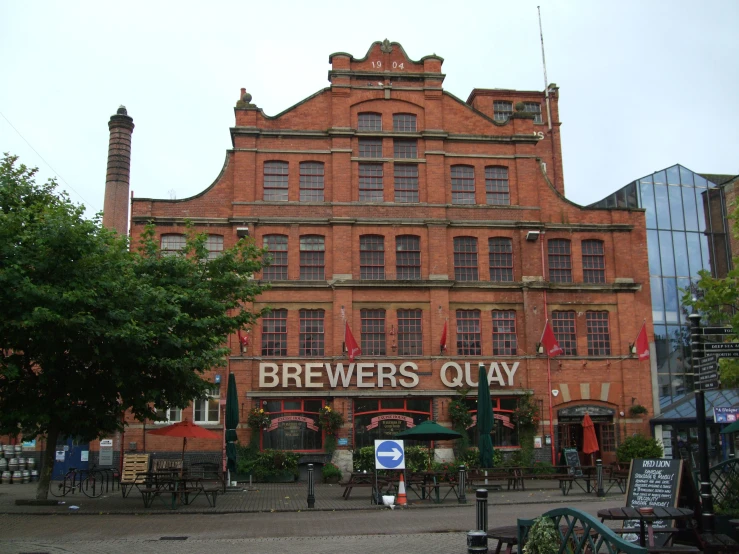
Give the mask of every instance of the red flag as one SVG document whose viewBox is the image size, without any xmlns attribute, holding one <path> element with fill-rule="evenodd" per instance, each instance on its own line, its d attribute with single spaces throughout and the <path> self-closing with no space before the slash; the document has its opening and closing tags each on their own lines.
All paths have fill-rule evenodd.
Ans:
<svg viewBox="0 0 739 554">
<path fill-rule="evenodd" d="M 361 350 L 353 336 L 349 327 L 348 322 L 345 322 L 345 335 L 344 340 L 350 362 L 354 362 L 355 357 L 361 355 Z"/>
<path fill-rule="evenodd" d="M 237 329 L 239 343 L 240 343 L 243 349 L 247 349 L 245 348 L 248 347 L 249 343 L 249 337 L 247 332 L 245 335 L 242 335 L 240 328 L 238 331 Z"/>
<path fill-rule="evenodd" d="M 440 353 L 443 353 L 447 348 L 447 339 L 448 323 L 449 322 L 445 321 L 440 341 Z"/>
<path fill-rule="evenodd" d="M 642 327 L 637 337 L 635 342 L 636 352 L 639 361 L 647 360 L 650 358 L 650 354 L 647 334 L 646 327 L 646 322 L 644 322 Z"/>
<path fill-rule="evenodd" d="M 557 341 L 552 328 L 547 319 L 545 326 L 540 342 L 544 348 L 545 352 L 548 357 L 555 357 L 563 353 L 563 349 L 559 345 Z"/>
</svg>

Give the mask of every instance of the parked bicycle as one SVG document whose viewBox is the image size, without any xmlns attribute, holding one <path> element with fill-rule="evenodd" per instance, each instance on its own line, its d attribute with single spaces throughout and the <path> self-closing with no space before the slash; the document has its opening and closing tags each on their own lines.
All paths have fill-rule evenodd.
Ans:
<svg viewBox="0 0 739 554">
<path fill-rule="evenodd" d="M 61 481 L 57 480 L 52 480 L 49 486 L 49 490 L 52 495 L 56 497 L 60 497 L 80 492 L 91 498 L 95 498 L 100 496 L 111 488 L 115 488 L 116 480 L 116 472 L 109 469 L 98 469 L 94 465 L 89 469 L 78 469 L 73 467 L 68 470 Z"/>
</svg>

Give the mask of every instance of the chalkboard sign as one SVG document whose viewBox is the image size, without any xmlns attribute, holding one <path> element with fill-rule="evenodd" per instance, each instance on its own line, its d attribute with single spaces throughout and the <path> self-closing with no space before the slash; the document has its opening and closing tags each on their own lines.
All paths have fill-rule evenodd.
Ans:
<svg viewBox="0 0 739 554">
<path fill-rule="evenodd" d="M 652 459 L 633 459 L 631 465 L 628 484 L 626 505 L 630 507 L 673 507 L 677 505 L 682 469 L 682 460 Z M 655 533 L 655 544 L 663 546 L 669 538 L 669 534 L 663 533 Z M 659 520 L 654 522 L 653 527 L 655 531 L 662 527 L 671 527 L 671 521 Z M 638 520 L 624 521 L 624 528 L 639 528 Z M 625 535 L 626 540 L 633 539 Z"/>
<path fill-rule="evenodd" d="M 563 451 L 565 459 L 565 462 L 568 467 L 568 474 L 577 477 L 583 477 L 579 456 L 576 448 L 564 448 Z"/>
</svg>

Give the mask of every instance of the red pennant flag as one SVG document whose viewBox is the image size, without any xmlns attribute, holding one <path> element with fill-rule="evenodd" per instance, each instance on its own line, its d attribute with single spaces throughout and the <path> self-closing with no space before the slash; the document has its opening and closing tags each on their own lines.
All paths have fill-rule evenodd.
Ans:
<svg viewBox="0 0 739 554">
<path fill-rule="evenodd" d="M 240 328 L 239 330 L 237 330 L 239 342 L 244 350 L 249 344 L 249 337 L 247 332 L 245 335 L 242 335 Z"/>
<path fill-rule="evenodd" d="M 646 327 L 646 322 L 644 322 L 642 327 L 637 337 L 635 342 L 636 352 L 639 361 L 647 360 L 650 358 L 650 354 L 647 334 Z"/>
<path fill-rule="evenodd" d="M 548 357 L 555 357 L 563 353 L 563 349 L 559 345 L 557 341 L 552 328 L 547 319 L 545 327 L 540 341 L 544 348 L 545 352 Z"/>
<path fill-rule="evenodd" d="M 350 362 L 354 362 L 355 357 L 361 355 L 361 350 L 353 336 L 349 327 L 348 322 L 345 322 L 345 335 L 344 340 Z"/>
<path fill-rule="evenodd" d="M 445 321 L 440 341 L 440 353 L 443 353 L 447 348 L 447 341 L 448 323 L 449 322 Z"/>
</svg>

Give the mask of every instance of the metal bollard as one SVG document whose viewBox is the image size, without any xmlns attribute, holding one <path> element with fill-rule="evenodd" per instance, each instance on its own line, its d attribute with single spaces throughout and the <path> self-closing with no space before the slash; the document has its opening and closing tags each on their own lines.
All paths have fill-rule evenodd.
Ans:
<svg viewBox="0 0 739 554">
<path fill-rule="evenodd" d="M 308 464 L 308 493 L 307 500 L 308 508 L 314 508 L 315 504 L 314 476 L 314 468 L 313 464 Z"/>
<path fill-rule="evenodd" d="M 476 489 L 476 530 L 481 530 L 487 533 L 488 527 L 488 509 L 487 505 L 488 493 L 487 489 Z"/>
<path fill-rule="evenodd" d="M 603 468 L 601 459 L 597 459 L 596 462 L 597 487 L 597 496 L 601 497 L 605 496 L 605 492 L 603 486 Z"/>
<path fill-rule="evenodd" d="M 474 531 L 469 531 L 467 535 L 467 540 L 468 554 L 488 554 L 488 541 L 487 532 L 478 530 Z"/>
<path fill-rule="evenodd" d="M 458 503 L 462 504 L 466 504 L 467 502 L 465 488 L 466 490 L 466 469 L 464 465 L 459 466 L 458 486 L 459 494 L 458 499 Z"/>
</svg>

